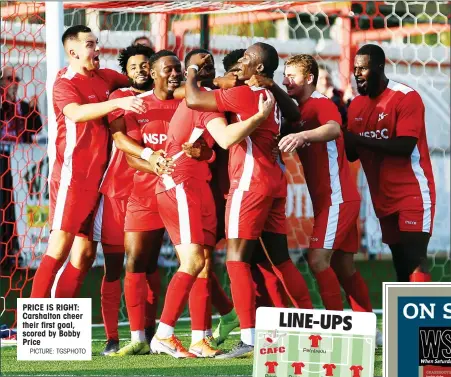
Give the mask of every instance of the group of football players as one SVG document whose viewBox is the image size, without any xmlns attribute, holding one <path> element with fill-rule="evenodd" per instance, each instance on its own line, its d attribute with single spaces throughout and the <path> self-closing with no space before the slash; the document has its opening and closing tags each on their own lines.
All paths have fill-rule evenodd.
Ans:
<svg viewBox="0 0 451 377">
<path fill-rule="evenodd" d="M 198 48 L 186 54 L 183 64 L 174 52 L 167 50 L 155 51 L 139 43 L 122 50 L 118 58 L 122 73 L 100 68 L 98 40 L 88 27 L 80 25 L 67 29 L 61 38 L 70 64 L 59 72 L 54 85 L 53 101 L 57 124 L 49 124 L 50 192 L 50 217 L 51 233 L 48 248 L 35 275 L 31 297 L 49 297 L 56 274 L 70 254 L 70 258 L 57 283 L 55 297 L 76 297 L 94 259 L 97 242 L 101 242 L 105 257 L 105 273 L 101 290 L 102 313 L 108 340 L 103 355 L 117 356 L 165 353 L 177 358 L 194 357 L 235 358 L 252 352 L 254 347 L 256 306 L 271 306 L 313 309 L 307 284 L 288 254 L 285 207 L 287 184 L 280 152 L 299 154 L 314 209 L 314 223 L 307 259 L 326 310 L 343 310 L 342 288 L 353 311 L 372 311 L 367 285 L 353 263 L 359 244 L 358 222 L 361 200 L 347 161 L 360 160 L 366 175 L 376 213 L 380 219 L 384 241 L 390 245 L 398 281 L 429 281 L 426 253 L 434 216 L 435 190 L 424 125 L 424 106 L 416 90 L 388 79 L 384 74 L 385 54 L 378 45 L 365 45 L 358 50 L 353 68 L 359 94 L 350 104 L 346 126 L 335 104 L 317 91 L 318 65 L 312 55 L 294 55 L 285 62 L 283 89 L 272 79 L 280 61 L 275 47 L 259 41 L 245 50 L 233 50 L 224 59 L 225 76 L 217 77 L 212 53 Z M 165 229 L 175 247 L 180 266 L 168 285 L 161 317 L 156 327 L 157 306 L 160 293 L 160 278 L 157 262 Z M 226 267 L 230 279 L 232 300 L 227 296 L 212 268 L 212 252 L 221 238 L 227 241 Z M 124 291 L 132 341 L 120 349 L 118 331 L 122 270 L 126 253 Z M 173 330 L 187 302 L 191 315 L 192 337 L 190 347 L 186 349 Z M 241 340 L 228 352 L 218 349 L 232 330 L 240 326 Z M 212 305 L 221 316 L 218 327 L 212 333 Z"/>
</svg>

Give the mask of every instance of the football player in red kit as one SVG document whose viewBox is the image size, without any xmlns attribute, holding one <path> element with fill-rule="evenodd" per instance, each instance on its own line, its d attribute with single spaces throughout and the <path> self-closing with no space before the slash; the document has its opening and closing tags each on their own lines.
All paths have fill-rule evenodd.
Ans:
<svg viewBox="0 0 451 377">
<path fill-rule="evenodd" d="M 101 299 L 102 313 L 107 339 L 107 343 L 102 355 L 106 355 L 119 349 L 118 326 L 118 318 L 122 290 L 120 278 L 123 268 L 125 251 L 124 246 L 124 225 L 127 202 L 133 187 L 133 178 L 135 170 L 128 166 L 125 153 L 140 157 L 144 150 L 142 144 L 127 136 L 124 117 L 125 111 L 120 108 L 108 114 L 108 121 L 113 140 L 112 150 L 109 163 L 100 188 L 102 195 L 94 223 L 94 241 L 101 242 L 105 260 L 104 266 L 105 272 L 101 288 Z M 128 47 L 121 51 L 118 59 L 123 73 L 128 76 L 131 86 L 119 89 L 110 94 L 110 99 L 120 98 L 130 96 L 136 96 L 151 89 L 153 81 L 150 75 L 150 68 L 149 59 L 155 53 L 149 47 L 138 45 Z M 146 318 L 154 318 L 155 314 L 157 301 L 154 297 L 158 296 L 159 276 L 150 273 L 147 277 L 149 285 L 154 288 L 148 290 L 148 302 L 146 306 Z M 147 157 L 148 161 L 141 158 L 141 171 L 155 170 L 159 154 L 155 153 Z M 154 327 L 155 323 L 148 323 L 146 327 L 148 333 Z"/>
<path fill-rule="evenodd" d="M 104 119 L 107 114 L 120 108 L 140 113 L 145 110 L 142 100 L 134 97 L 107 100 L 110 91 L 128 84 L 128 78 L 112 70 L 99 68 L 99 53 L 98 40 L 88 27 L 80 25 L 67 28 L 62 37 L 62 42 L 69 61 L 69 66 L 60 71 L 54 85 L 53 92 L 54 107 L 57 123 L 49 126 L 49 142 L 48 153 L 50 161 L 50 200 L 49 219 L 51 231 L 48 247 L 34 278 L 31 297 L 36 298 L 48 297 L 57 272 L 63 264 L 72 248 L 71 259 L 60 278 L 56 297 L 76 297 L 86 274 L 95 257 L 96 243 L 92 243 L 92 228 L 94 211 L 99 199 L 98 189 L 108 160 L 108 129 Z"/>
<path fill-rule="evenodd" d="M 160 280 L 157 262 L 164 232 L 164 226 L 160 217 L 155 192 L 158 175 L 152 174 L 152 170 L 145 171 L 142 167 L 142 159 L 127 154 L 126 158 L 129 165 L 136 170 L 132 179 L 131 193 L 128 199 L 124 224 L 125 234 L 125 248 L 127 255 L 126 271 L 124 285 L 126 305 L 130 323 L 131 335 L 131 342 L 112 355 L 117 356 L 144 354 L 149 352 L 149 345 L 154 333 L 156 312 L 159 293 Z M 140 95 L 146 107 L 146 112 L 139 114 L 126 112 L 124 116 L 127 135 L 145 147 L 143 153 L 157 154 L 165 147 L 168 125 L 180 102 L 173 98 L 173 93 L 180 85 L 182 78 L 181 62 L 172 51 L 162 50 L 150 57 L 148 61 L 148 68 L 155 88 Z M 146 312 L 146 305 L 152 305 L 153 310 Z"/>
<path fill-rule="evenodd" d="M 289 257 L 286 233 L 286 223 L 285 206 L 287 183 L 283 172 L 273 156 L 272 150 L 276 144 L 276 138 L 280 132 L 281 118 L 279 107 L 277 105 L 271 115 L 253 133 L 231 148 L 229 162 L 229 174 L 231 186 L 228 197 L 226 210 L 227 264 L 234 304 L 240 321 L 241 341 L 228 353 L 217 357 L 222 358 L 238 357 L 253 351 L 255 334 L 255 294 L 250 267 L 251 258 L 256 244 L 261 237 L 269 253 L 275 273 L 282 281 L 287 292 L 298 307 L 313 308 L 305 281 Z M 252 87 L 244 85 L 227 90 L 200 91 L 198 87 L 187 82 L 186 87 L 186 100 L 189 107 L 195 110 L 233 112 L 235 121 L 247 119 L 256 112 L 259 95 L 266 92 L 263 88 Z M 278 53 L 272 46 L 264 43 L 256 43 L 247 49 L 240 61 L 240 67 L 236 77 L 242 81 L 250 79 L 254 74 L 261 74 L 272 77 L 278 65 Z M 272 88 L 277 104 L 284 108 L 284 114 L 287 107 L 294 110 L 293 114 L 299 114 L 296 104 L 277 86 Z M 205 61 L 198 58 L 197 63 L 202 65 Z M 285 101 L 279 99 L 286 95 Z"/>
<path fill-rule="evenodd" d="M 341 128 L 342 122 L 340 113 L 332 101 L 315 90 L 318 77 L 318 64 L 311 55 L 302 54 L 291 57 L 286 61 L 284 84 L 287 88 L 288 94 L 298 102 L 301 113 L 301 121 L 290 127 L 291 134 L 284 137 L 279 143 L 280 149 L 285 152 L 297 152 L 301 161 L 314 210 L 314 225 L 308 253 L 308 263 L 316 278 L 323 303 L 327 310 L 343 310 L 340 283 L 344 289 L 354 310 L 372 312 L 367 286 L 354 264 L 354 255 L 359 249 L 358 219 L 360 210 L 360 199 L 356 183 L 351 176 L 349 164 L 346 158 Z"/>
<path fill-rule="evenodd" d="M 427 249 L 433 226 L 436 198 L 435 185 L 427 141 L 425 123 L 425 108 L 419 93 L 406 85 L 388 79 L 385 75 L 385 54 L 380 46 L 368 44 L 358 50 L 354 63 L 354 73 L 359 94 L 351 103 L 348 114 L 348 130 L 345 134 L 346 153 L 350 161 L 360 160 L 367 179 L 375 211 L 381 225 L 383 242 L 390 246 L 398 281 L 407 282 L 431 282 L 427 259 Z"/>
<path fill-rule="evenodd" d="M 210 173 L 207 162 L 192 160 L 184 154 L 182 145 L 187 142 L 194 142 L 200 135 L 204 135 L 206 141 L 211 146 L 215 140 L 221 146 L 225 148 L 240 142 L 261 124 L 262 124 L 272 110 L 273 99 L 269 94 L 266 102 L 261 95 L 256 113 L 245 121 L 228 125 L 223 115 L 217 112 L 201 112 L 189 109 L 185 100 L 181 103 L 170 124 L 169 128 L 167 149 L 168 157 L 172 157 L 175 163 L 175 169 L 171 176 L 163 176 L 158 185 L 157 196 L 161 215 L 172 241 L 176 247 L 180 262 L 180 267 L 168 286 L 164 308 L 156 334 L 150 346 L 153 352 L 170 354 L 175 357 L 190 357 L 194 356 L 209 357 L 215 356 L 217 352 L 204 352 L 207 348 L 205 337 L 201 331 L 193 335 L 193 342 L 188 353 L 174 334 L 174 326 L 188 299 L 188 294 L 195 283 L 208 284 L 207 273 L 210 262 L 209 257 L 216 243 L 216 225 L 215 204 L 208 184 Z M 186 89 L 197 85 L 196 74 L 204 68 L 192 63 L 211 59 L 210 55 L 205 53 L 193 55 L 188 63 Z M 209 310 L 209 305 L 204 305 L 204 312 Z M 203 289 L 204 294 L 208 294 L 208 289 Z M 202 327 L 206 328 L 207 322 Z M 198 336 L 200 340 L 196 342 Z"/>
</svg>

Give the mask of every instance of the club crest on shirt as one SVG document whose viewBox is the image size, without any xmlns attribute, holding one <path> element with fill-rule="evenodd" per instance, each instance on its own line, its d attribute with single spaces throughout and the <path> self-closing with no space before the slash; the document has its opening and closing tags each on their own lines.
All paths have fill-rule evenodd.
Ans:
<svg viewBox="0 0 451 377">
<path fill-rule="evenodd" d="M 379 114 L 378 117 L 378 122 L 384 119 L 388 114 L 386 114 L 383 112 Z"/>
</svg>

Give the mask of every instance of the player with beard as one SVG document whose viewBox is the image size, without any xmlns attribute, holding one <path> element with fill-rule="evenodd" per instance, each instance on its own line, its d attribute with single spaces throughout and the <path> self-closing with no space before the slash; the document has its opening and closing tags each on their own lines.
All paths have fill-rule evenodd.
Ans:
<svg viewBox="0 0 451 377">
<path fill-rule="evenodd" d="M 144 147 L 133 139 L 126 135 L 124 116 L 125 111 L 120 109 L 107 114 L 111 133 L 114 141 L 109 163 L 99 191 L 103 194 L 96 215 L 94 225 L 94 241 L 101 242 L 105 260 L 104 266 L 105 272 L 101 288 L 101 299 L 102 315 L 107 339 L 107 343 L 102 355 L 106 355 L 119 349 L 118 324 L 118 318 L 122 290 L 120 278 L 122 272 L 124 260 L 124 224 L 127 201 L 133 186 L 133 177 L 135 170 L 128 166 L 125 155 L 129 154 L 138 157 L 143 153 Z M 129 96 L 137 96 L 152 88 L 153 81 L 150 75 L 150 68 L 149 59 L 154 54 L 153 50 L 145 46 L 138 45 L 128 47 L 120 52 L 118 61 L 123 73 L 128 76 L 131 86 L 119 89 L 110 94 L 110 100 Z M 139 160 L 140 166 L 136 166 L 139 170 L 156 172 L 156 162 L 160 155 L 156 153 L 149 156 L 147 161 L 143 159 Z M 149 289 L 146 318 L 152 318 L 156 309 L 156 302 L 154 298 L 153 291 Z M 148 284 L 154 287 L 159 285 L 159 276 L 147 275 Z M 145 328 L 150 332 L 155 323 L 148 323 Z"/>
<path fill-rule="evenodd" d="M 149 344 L 155 330 L 155 321 L 160 285 L 160 280 L 157 262 L 164 232 L 164 226 L 159 215 L 155 194 L 155 185 L 159 174 L 169 172 L 161 167 L 156 169 L 156 174 L 152 174 L 152 169 L 142 170 L 143 160 L 126 153 L 126 159 L 131 168 L 136 169 L 132 181 L 131 193 L 128 199 L 126 211 L 124 228 L 125 232 L 125 250 L 127 254 L 126 270 L 124 286 L 126 304 L 131 330 L 131 342 L 110 356 L 139 355 L 149 353 Z M 155 88 L 140 95 L 146 107 L 146 112 L 136 116 L 131 112 L 126 112 L 123 119 L 126 126 L 126 133 L 145 149 L 141 154 L 157 155 L 160 160 L 165 160 L 161 155 L 166 140 L 167 126 L 180 101 L 173 99 L 173 91 L 179 87 L 182 79 L 181 63 L 172 51 L 162 50 L 150 57 L 146 62 L 147 68 Z M 147 305 L 151 305 L 151 310 L 146 310 Z"/>
<path fill-rule="evenodd" d="M 69 61 L 69 66 L 60 71 L 54 85 L 53 94 L 54 107 L 57 123 L 49 126 L 49 156 L 50 162 L 49 185 L 50 197 L 49 220 L 51 232 L 48 247 L 34 278 L 31 295 L 32 298 L 48 298 L 57 272 L 62 266 L 72 248 L 71 259 L 60 278 L 58 297 L 75 297 L 78 293 L 85 275 L 91 266 L 95 257 L 96 243 L 92 241 L 92 228 L 94 211 L 99 199 L 98 189 L 107 164 L 108 156 L 108 128 L 103 118 L 109 113 L 120 108 L 139 113 L 146 110 L 140 98 L 131 97 L 108 100 L 109 91 L 127 85 L 127 77 L 109 69 L 99 69 L 99 53 L 98 40 L 88 27 L 80 25 L 67 28 L 62 37 L 62 42 Z"/>
<path fill-rule="evenodd" d="M 180 267 L 168 286 L 164 308 L 156 334 L 151 343 L 152 352 L 166 353 L 176 357 L 189 357 L 193 355 L 200 357 L 214 357 L 218 352 L 212 348 L 205 336 L 211 312 L 211 306 L 208 299 L 209 272 L 211 263 L 210 256 L 216 242 L 216 217 L 214 200 L 208 183 L 210 176 L 208 164 L 202 161 L 195 161 L 184 154 L 183 143 L 193 142 L 202 134 L 210 147 L 214 141 L 226 148 L 239 142 L 246 137 L 265 120 L 272 110 L 273 97 L 268 92 L 268 99 L 264 102 L 263 95 L 259 97 L 258 112 L 245 121 L 235 123 L 228 126 L 224 116 L 217 112 L 201 112 L 192 110 L 187 107 L 186 100 L 182 102 L 174 115 L 169 127 L 167 148 L 168 156 L 173 157 L 176 165 L 172 176 L 163 176 L 158 183 L 157 196 L 161 215 L 179 257 Z M 191 312 L 193 329 L 191 346 L 188 353 L 174 333 L 174 327 L 187 301 L 191 289 L 196 289 L 204 300 L 199 300 L 193 307 L 200 320 L 194 321 L 194 311 Z M 197 72 L 202 72 L 203 68 L 191 65 L 194 61 L 208 57 L 207 67 L 214 67 L 209 53 L 201 53 L 190 56 L 187 72 L 187 86 L 197 86 Z"/>
<path fill-rule="evenodd" d="M 348 113 L 348 130 L 345 134 L 346 153 L 350 161 L 360 160 L 366 176 L 374 208 L 381 225 L 383 242 L 390 246 L 398 281 L 405 282 L 431 282 L 427 258 L 427 249 L 433 226 L 436 199 L 435 186 L 425 129 L 425 107 L 419 94 L 413 89 L 403 84 L 388 79 L 385 75 L 385 54 L 380 46 L 369 44 L 359 48 L 354 61 L 354 74 L 359 95 L 351 102 Z"/>
<path fill-rule="evenodd" d="M 233 301 L 240 321 L 241 341 L 228 353 L 217 357 L 222 358 L 238 357 L 253 351 L 255 339 L 255 294 L 250 267 L 251 258 L 256 244 L 261 236 L 268 252 L 274 271 L 282 282 L 290 297 L 297 307 L 313 308 L 306 284 L 302 276 L 289 257 L 287 240 L 285 207 L 287 184 L 283 171 L 273 157 L 272 150 L 277 145 L 276 138 L 280 132 L 281 114 L 277 105 L 272 114 L 253 132 L 240 143 L 233 146 L 230 151 L 229 166 L 229 175 L 231 183 L 226 210 L 227 266 L 230 279 Z M 244 85 L 226 90 L 222 89 L 210 92 L 201 91 L 193 82 L 188 80 L 186 84 L 186 101 L 190 108 L 205 111 L 233 112 L 235 119 L 247 119 L 256 112 L 259 94 L 266 93 L 265 89 Z M 255 73 L 272 77 L 278 65 L 279 56 L 273 46 L 263 43 L 256 43 L 247 49 L 240 63 L 240 69 L 237 74 L 240 81 L 249 80 Z M 299 113 L 296 105 L 281 88 L 274 86 L 272 91 L 284 113 L 290 115 L 297 120 Z M 207 58 L 199 58 L 191 63 L 202 66 Z"/>
</svg>

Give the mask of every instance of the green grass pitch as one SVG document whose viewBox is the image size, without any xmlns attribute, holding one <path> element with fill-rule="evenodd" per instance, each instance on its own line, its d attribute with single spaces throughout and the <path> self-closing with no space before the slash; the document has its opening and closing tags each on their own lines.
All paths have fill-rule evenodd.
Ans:
<svg viewBox="0 0 451 377">
<path fill-rule="evenodd" d="M 0 349 L 1 355 L 1 374 L 6 376 L 19 375 L 37 376 L 42 375 L 87 376 L 252 376 L 253 358 L 224 360 L 204 359 L 178 360 L 168 356 L 157 355 L 141 356 L 134 356 L 119 358 L 102 357 L 97 355 L 103 350 L 104 342 L 100 341 L 104 338 L 104 328 L 95 327 L 92 333 L 93 339 L 92 348 L 93 356 L 91 361 L 16 361 L 16 347 L 4 347 Z M 190 322 L 179 322 L 176 331 L 185 346 L 189 347 L 190 337 Z M 377 348 L 375 358 L 375 376 L 382 376 L 382 348 Z M 129 340 L 130 336 L 128 325 L 120 327 L 121 346 Z M 238 331 L 220 348 L 229 349 L 239 340 Z M 378 316 L 378 328 L 382 327 L 382 319 Z"/>
</svg>

